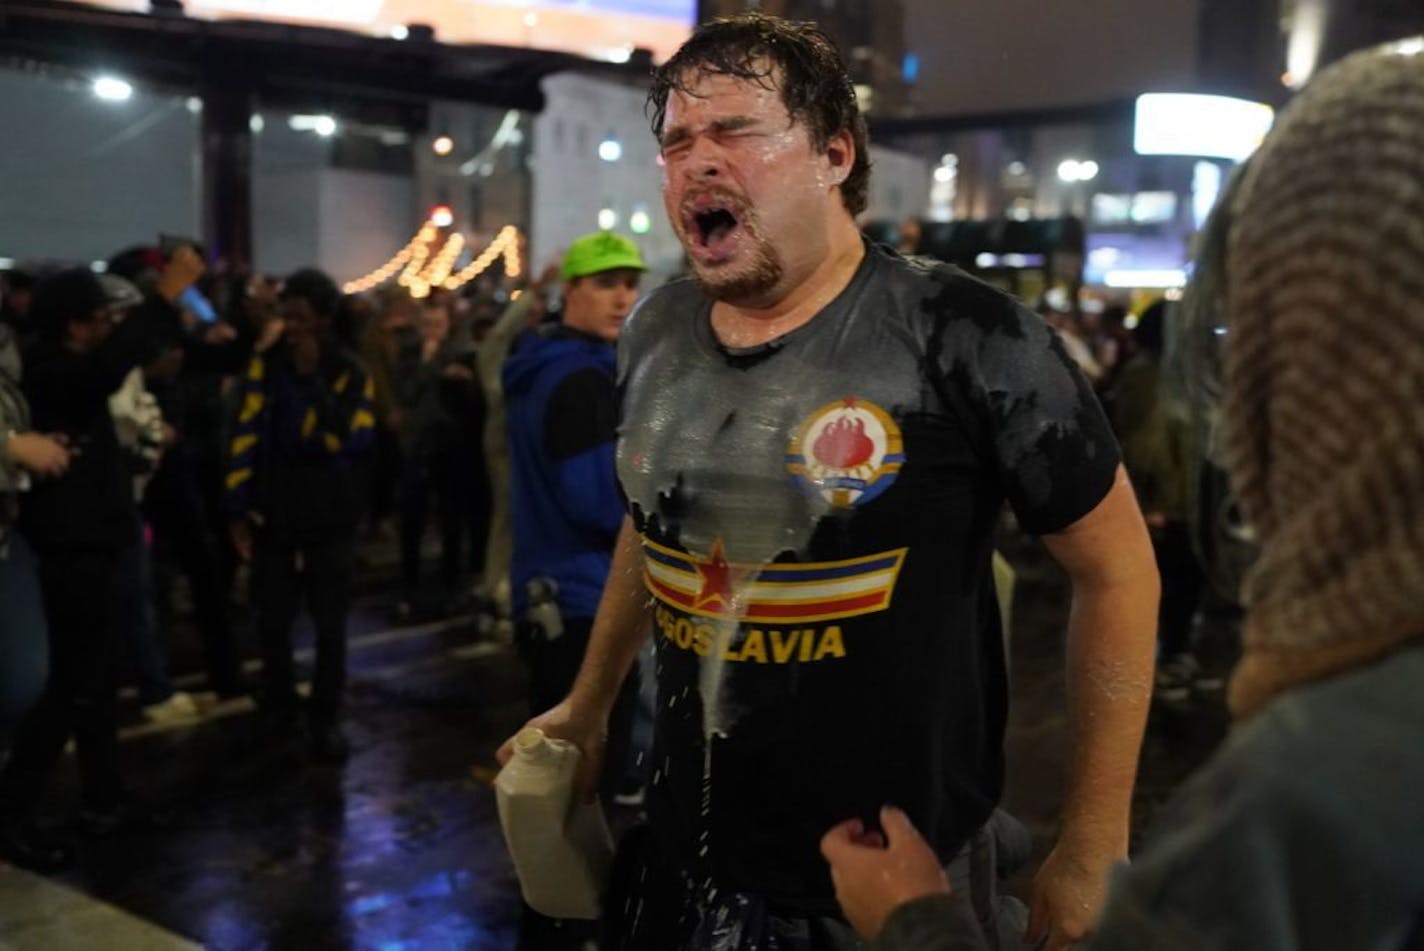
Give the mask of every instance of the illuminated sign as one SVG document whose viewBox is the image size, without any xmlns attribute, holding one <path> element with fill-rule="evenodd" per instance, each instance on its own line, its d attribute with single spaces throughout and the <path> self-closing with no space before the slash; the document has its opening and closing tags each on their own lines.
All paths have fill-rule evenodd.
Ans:
<svg viewBox="0 0 1424 951">
<path fill-rule="evenodd" d="M 1241 161 L 1250 156 L 1261 143 L 1274 121 L 1274 110 L 1265 104 L 1229 97 L 1193 94 L 1146 94 L 1137 98 L 1134 148 L 1138 154 L 1160 154 L 1219 158 Z"/>
<path fill-rule="evenodd" d="M 340 0 L 184 0 L 185 15 L 206 19 L 244 19 L 333 27 L 386 37 L 406 38 L 410 23 L 432 26 L 438 41 L 453 44 L 488 44 L 564 51 L 613 62 L 627 61 L 636 47 L 649 48 L 657 60 L 665 60 L 686 40 L 696 19 L 696 0 Z M 89 0 L 88 5 L 145 14 L 150 11 L 150 0 Z"/>
</svg>

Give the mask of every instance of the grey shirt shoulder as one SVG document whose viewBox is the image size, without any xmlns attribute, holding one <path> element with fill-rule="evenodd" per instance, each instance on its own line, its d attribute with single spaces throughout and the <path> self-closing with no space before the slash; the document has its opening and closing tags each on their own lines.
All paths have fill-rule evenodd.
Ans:
<svg viewBox="0 0 1424 951">
<path fill-rule="evenodd" d="M 1289 948 L 1304 951 L 1414 948 L 1424 937 L 1424 783 L 1424 644 L 1405 649 L 1374 665 L 1287 692 L 1237 729 L 1218 754 L 1177 793 L 1150 834 L 1144 852 L 1116 878 L 1094 949 L 1193 949 Z"/>
</svg>

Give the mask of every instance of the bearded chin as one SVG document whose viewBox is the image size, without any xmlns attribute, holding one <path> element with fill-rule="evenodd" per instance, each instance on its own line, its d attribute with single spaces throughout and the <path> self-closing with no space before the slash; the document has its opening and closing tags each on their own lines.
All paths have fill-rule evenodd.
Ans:
<svg viewBox="0 0 1424 951">
<path fill-rule="evenodd" d="M 756 301 L 764 297 L 779 284 L 783 276 L 783 269 L 779 258 L 762 246 L 756 246 L 754 258 L 743 266 L 726 266 L 715 269 L 705 269 L 693 262 L 693 276 L 703 292 L 713 299 L 734 304 Z"/>
</svg>

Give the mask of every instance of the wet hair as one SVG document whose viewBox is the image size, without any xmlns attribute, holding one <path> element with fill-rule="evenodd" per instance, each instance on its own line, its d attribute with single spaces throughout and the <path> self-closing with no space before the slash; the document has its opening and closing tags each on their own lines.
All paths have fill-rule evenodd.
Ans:
<svg viewBox="0 0 1424 951">
<path fill-rule="evenodd" d="M 849 130 L 857 152 L 850 173 L 840 186 L 843 203 L 853 217 L 867 206 L 870 166 L 867 125 L 859 108 L 850 76 L 832 40 L 813 23 L 792 21 L 755 12 L 717 19 L 699 27 L 674 56 L 654 71 L 647 102 L 653 134 L 661 139 L 669 95 L 675 91 L 689 92 L 689 86 L 706 75 L 722 75 L 776 89 L 793 120 L 806 126 L 815 149 L 826 150 L 833 136 Z"/>
</svg>

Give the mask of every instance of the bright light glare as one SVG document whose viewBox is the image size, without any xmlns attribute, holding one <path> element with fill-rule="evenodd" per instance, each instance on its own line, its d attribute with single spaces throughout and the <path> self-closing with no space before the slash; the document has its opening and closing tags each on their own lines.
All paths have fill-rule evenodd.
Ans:
<svg viewBox="0 0 1424 951">
<path fill-rule="evenodd" d="M 1058 167 L 1058 177 L 1065 182 L 1085 182 L 1093 180 L 1098 175 L 1099 167 L 1095 160 L 1081 161 L 1070 159 L 1062 162 Z"/>
<path fill-rule="evenodd" d="M 250 116 L 249 125 L 251 132 L 256 133 L 262 132 L 265 126 L 265 121 L 262 115 L 254 113 Z"/>
<path fill-rule="evenodd" d="M 443 156 L 447 156 L 453 151 L 454 147 L 453 139 L 447 135 L 441 135 L 434 139 L 432 143 L 432 148 L 436 155 Z"/>
<path fill-rule="evenodd" d="M 599 211 L 598 216 L 598 226 L 600 230 L 611 230 L 618 226 L 618 215 L 616 211 L 610 208 L 604 208 Z"/>
<path fill-rule="evenodd" d="M 311 131 L 322 137 L 329 137 L 336 133 L 338 125 L 335 119 L 329 115 L 303 115 L 299 114 L 289 117 L 289 127 L 297 131 Z"/>
<path fill-rule="evenodd" d="M 390 28 L 389 34 L 392 39 L 400 41 L 408 39 L 409 35 L 409 29 L 404 25 L 396 25 Z"/>
<path fill-rule="evenodd" d="M 1250 156 L 1260 144 L 1274 121 L 1274 110 L 1265 104 L 1229 97 L 1195 94 L 1144 94 L 1137 99 L 1134 149 L 1139 154 L 1159 154 L 1222 158 L 1240 162 Z"/>
<path fill-rule="evenodd" d="M 448 227 L 453 223 L 454 219 L 453 213 L 450 207 L 444 205 L 440 205 L 433 208 L 430 217 L 430 222 L 437 227 Z"/>
<path fill-rule="evenodd" d="M 1412 56 L 1424 54 L 1424 35 L 1401 40 L 1387 47 L 1392 54 L 1403 56 Z"/>
<path fill-rule="evenodd" d="M 105 101 L 120 102 L 129 100 L 133 94 L 133 86 L 125 80 L 110 76 L 104 76 L 95 79 L 92 85 L 93 94 L 98 98 Z"/>
<path fill-rule="evenodd" d="M 649 232 L 651 228 L 651 219 L 649 213 L 643 210 L 637 210 L 630 215 L 629 224 L 630 230 L 636 234 L 645 234 Z"/>
<path fill-rule="evenodd" d="M 621 144 L 618 140 L 609 138 L 602 141 L 598 147 L 598 154 L 601 159 L 610 163 L 619 161 L 622 157 L 623 151 Z"/>
<path fill-rule="evenodd" d="M 933 176 L 935 181 L 945 183 L 952 181 L 956 178 L 956 169 L 950 166 L 940 165 L 934 171 Z"/>
<path fill-rule="evenodd" d="M 1187 276 L 1184 270 L 1178 269 L 1121 269 L 1107 271 L 1103 280 L 1106 286 L 1116 288 L 1162 288 L 1181 287 L 1186 284 Z"/>
</svg>

